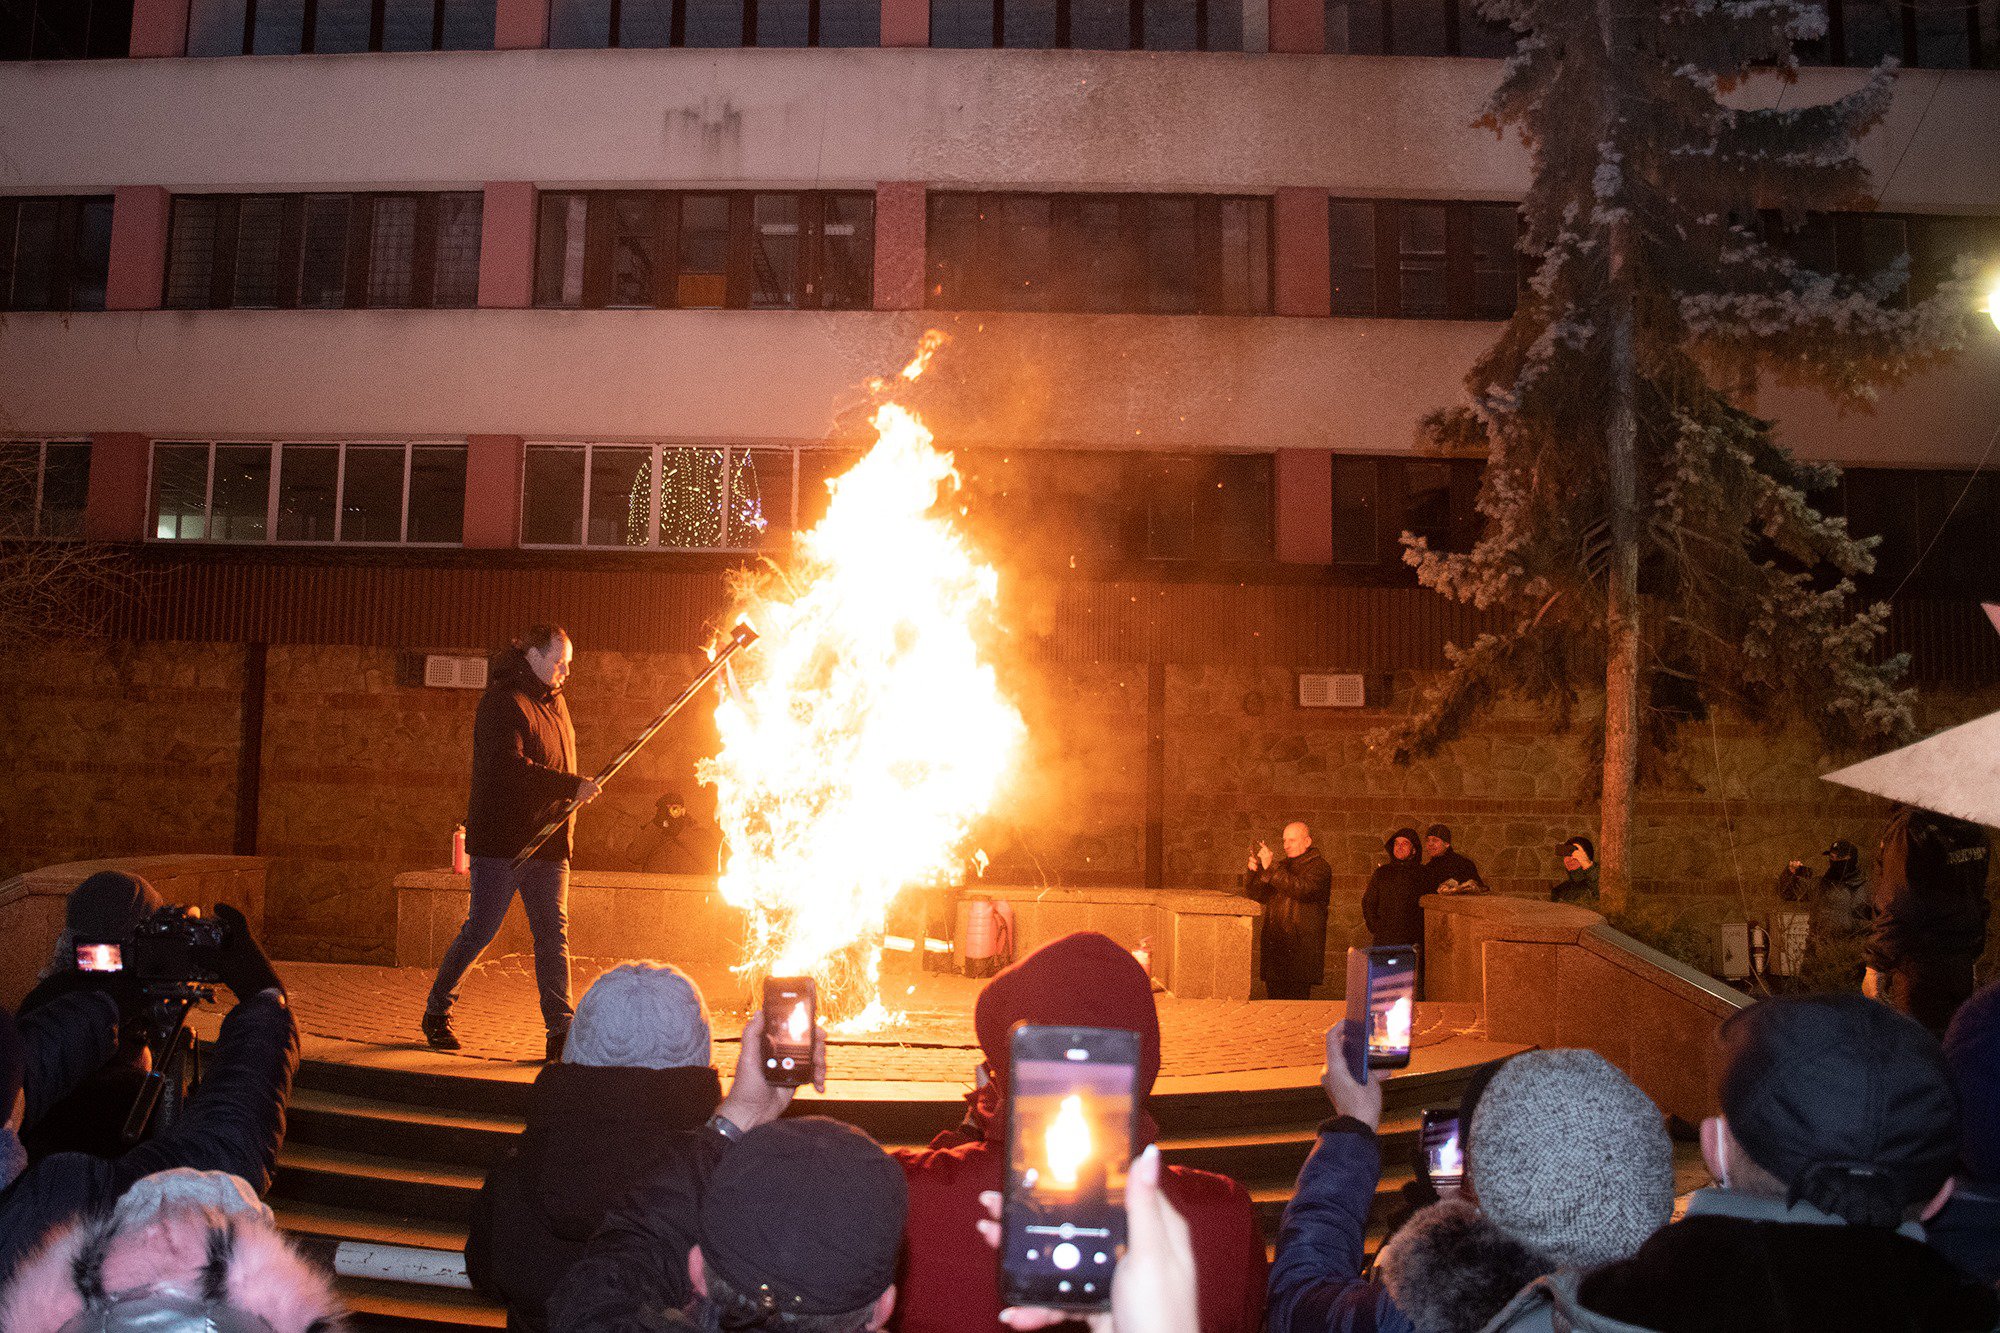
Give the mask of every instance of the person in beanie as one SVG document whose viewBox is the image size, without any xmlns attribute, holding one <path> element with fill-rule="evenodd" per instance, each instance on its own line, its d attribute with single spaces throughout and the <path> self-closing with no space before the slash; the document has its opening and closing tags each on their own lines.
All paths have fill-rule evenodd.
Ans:
<svg viewBox="0 0 2000 1333">
<path fill-rule="evenodd" d="M 1959 1148 L 1957 1103 L 1938 1042 L 1911 1020 L 1859 995 L 1769 998 L 1728 1018 L 1720 1029 L 1719 1115 L 1702 1122 L 1702 1155 L 1719 1185 L 1694 1192 L 1683 1219 L 1662 1229 L 1629 1257 L 1583 1276 L 1541 1280 L 1521 1294 L 1497 1327 L 1515 1331 L 1565 1326 L 1589 1332 L 1638 1327 L 1660 1333 L 1731 1333 L 1735 1330 L 1809 1329 L 1819 1333 L 1986 1333 L 2000 1321 L 2000 1298 L 1925 1243 L 1917 1219 L 1947 1185 Z"/>
<path fill-rule="evenodd" d="M 698 1129 L 715 1113 L 722 1091 L 711 1061 L 710 1016 L 700 991 L 683 972 L 667 964 L 631 963 L 610 969 L 595 981 L 580 1000 L 561 1062 L 545 1064 L 530 1091 L 525 1129 L 487 1177 L 475 1203 L 466 1246 L 467 1273 L 476 1288 L 507 1305 L 509 1329 L 538 1333 L 547 1328 L 546 1302 L 614 1204 L 672 1147 L 677 1133 Z"/>
<path fill-rule="evenodd" d="M 1877 854 L 1872 927 L 1864 952 L 1863 994 L 1888 1002 L 1941 1037 L 1956 1009 L 1974 990 L 1974 967 L 1986 944 L 1986 925 L 1990 909 L 1986 895 L 1990 849 L 1985 831 L 1967 821 L 1906 805 L 1897 810 L 1884 831 Z"/>
<path fill-rule="evenodd" d="M 1451 828 L 1441 823 L 1434 823 L 1424 832 L 1424 866 L 1425 892 L 1448 894 L 1478 894 L 1490 891 L 1474 861 L 1453 849 Z"/>
<path fill-rule="evenodd" d="M 1259 971 L 1271 999 L 1306 999 L 1324 977 L 1325 947 L 1332 873 L 1329 865 L 1313 843 L 1308 825 L 1295 821 L 1284 828 L 1281 841 L 1285 856 L 1274 860 L 1269 845 L 1260 842 L 1251 857 L 1243 880 L 1247 894 L 1265 907 Z"/>
<path fill-rule="evenodd" d="M 96 1333 L 217 1333 L 221 1330 L 256 1330 L 260 1333 L 332 1333 L 342 1327 L 344 1311 L 327 1275 L 292 1249 L 247 1182 L 225 1173 L 170 1170 L 137 1181 L 109 1214 L 77 1220 L 56 1232 L 17 1270 L 0 1296 L 0 1327 L 11 1333 L 51 1333 L 86 1328 Z"/>
<path fill-rule="evenodd" d="M 680 793 L 670 791 L 659 797 L 653 816 L 631 841 L 626 856 L 636 871 L 656 874 L 715 874 L 717 870 L 717 841 L 713 830 L 692 818 Z"/>
<path fill-rule="evenodd" d="M 1398 828 L 1383 843 L 1390 860 L 1372 871 L 1362 899 L 1362 914 L 1373 946 L 1404 945 L 1418 946 L 1417 998 L 1423 996 L 1424 956 L 1424 915 L 1420 900 L 1428 890 L 1429 881 L 1419 856 L 1420 841 L 1413 827 Z"/>
<path fill-rule="evenodd" d="M 2000 1284 L 2000 982 L 1982 988 L 1958 1010 L 1947 1031 L 1942 1048 L 1960 1100 L 1961 1132 L 1958 1167 L 1943 1207 L 1926 1216 L 1924 1224 L 1929 1243 L 1949 1257 L 1965 1273 L 1986 1284 Z"/>
<path fill-rule="evenodd" d="M 429 1046 L 448 1051 L 462 1048 L 449 1020 L 461 979 L 497 934 L 517 892 L 531 929 L 539 1001 L 546 1032 L 546 1060 L 558 1059 L 572 1017 L 566 911 L 569 864 L 575 820 L 572 814 L 517 871 L 511 864 L 561 802 L 591 800 L 599 793 L 595 781 L 579 775 L 574 731 L 563 689 L 570 672 L 574 649 L 567 633 L 558 626 L 536 625 L 496 658 L 488 686 L 480 700 L 474 724 L 472 775 L 465 826 L 470 868 L 469 914 L 440 962 L 420 1025 Z"/>
<path fill-rule="evenodd" d="M 1136 1032 L 1140 1038 L 1139 1094 L 1149 1096 L 1160 1066 L 1159 1022 L 1149 977 L 1128 952 L 1103 934 L 1082 931 L 1051 942 L 989 980 L 975 1001 L 975 1030 L 985 1056 L 983 1085 L 970 1095 L 966 1123 L 934 1140 L 927 1149 L 895 1149 L 910 1184 L 908 1258 L 899 1306 L 891 1323 L 903 1333 L 991 1333 L 1001 1310 L 996 1260 L 976 1229 L 984 1213 L 979 1196 L 1002 1188 L 1008 1115 L 1008 1035 L 1015 1024 L 1108 1027 Z M 1266 1263 L 1263 1244 L 1249 1195 L 1239 1183 L 1218 1174 L 1172 1165 L 1162 1171 L 1161 1194 L 1186 1221 L 1195 1247 L 1201 1333 L 1257 1333 L 1262 1323 Z M 1141 1150 L 1158 1135 L 1150 1116 L 1142 1115 L 1134 1150 Z"/>
<path fill-rule="evenodd" d="M 1861 866 L 1857 847 L 1846 839 L 1836 839 L 1825 849 L 1826 869 L 1815 877 L 1803 861 L 1791 860 L 1777 878 L 1776 893 L 1781 901 L 1804 904 L 1808 914 L 1806 943 L 1799 970 L 1809 989 L 1854 989 L 1862 976 L 1861 947 L 1869 929 L 1872 908 L 1867 876 Z"/>
<path fill-rule="evenodd" d="M 1381 1083 L 1353 1080 L 1342 1047 L 1343 1022 L 1328 1032 L 1323 1084 L 1338 1115 L 1324 1124 L 1283 1217 L 1270 1284 L 1269 1329 L 1276 1333 L 1478 1333 L 1527 1283 L 1553 1271 L 1580 1271 L 1630 1254 L 1670 1217 L 1674 1198 L 1672 1150 L 1659 1109 L 1632 1082 L 1592 1051 L 1536 1050 L 1507 1060 L 1461 1109 L 1469 1195 L 1420 1209 L 1381 1249 L 1375 1278 L 1363 1277 L 1363 1239 L 1380 1174 Z"/>
<path fill-rule="evenodd" d="M 139 1179 L 178 1167 L 227 1172 L 260 1189 L 268 1187 L 284 1132 L 286 1107 L 299 1053 L 298 1029 L 279 978 L 236 909 L 222 903 L 214 909 L 225 935 L 214 967 L 236 1000 L 214 1041 L 204 1046 L 202 1081 L 171 1122 L 131 1148 L 110 1156 L 66 1151 L 37 1159 L 0 1191 L 0 1273 L 6 1273 L 53 1226 L 80 1214 L 108 1209 Z M 29 1071 L 62 1067 L 61 1059 L 38 1059 L 35 1048 L 93 1044 L 101 1052 L 115 1047 L 116 1008 L 103 995 L 68 996 L 85 1004 L 51 1003 L 20 1020 Z M 17 1115 L 35 1105 L 57 1103 L 73 1089 L 59 1085 L 33 1089 L 17 1103 Z M 72 1030 L 63 1034 L 40 1030 L 57 1018 Z"/>
<path fill-rule="evenodd" d="M 776 1122 L 792 1101 L 795 1089 L 766 1082 L 760 1052 L 763 1021 L 761 1010 L 752 1014 L 742 1034 L 733 1083 L 713 1115 L 698 1129 L 665 1132 L 648 1168 L 631 1180 L 546 1299 L 547 1326 L 558 1333 L 637 1333 L 641 1330 L 678 1329 L 689 1321 L 712 1331 L 715 1307 L 705 1305 L 690 1272 L 689 1250 L 701 1240 L 699 1225 L 704 1198 L 724 1158 L 760 1127 Z M 817 1193 L 841 1187 L 804 1171 L 795 1181 L 777 1188 L 766 1205 L 780 1213 L 790 1210 L 801 1216 L 828 1202 Z M 825 1091 L 824 1029 L 814 1037 L 813 1086 Z M 598 1039 L 579 1013 L 586 1055 L 600 1048 Z M 850 1333 L 849 1328 L 815 1329 L 808 1322 L 798 1333 Z M 817 1258 L 829 1261 L 838 1256 L 823 1250 Z M 787 1326 L 800 1323 L 795 1310 Z"/>
<path fill-rule="evenodd" d="M 1571 904 L 1594 910 L 1599 906 L 1599 870 L 1595 860 L 1594 842 L 1586 836 L 1578 835 L 1568 839 L 1560 845 L 1559 852 L 1566 877 L 1551 887 L 1550 901 Z"/>
</svg>

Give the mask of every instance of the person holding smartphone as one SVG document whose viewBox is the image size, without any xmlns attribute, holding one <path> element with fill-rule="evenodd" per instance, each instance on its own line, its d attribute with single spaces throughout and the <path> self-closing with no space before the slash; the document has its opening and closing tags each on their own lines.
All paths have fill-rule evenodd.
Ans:
<svg viewBox="0 0 2000 1333">
<path fill-rule="evenodd" d="M 1281 838 L 1284 856 L 1275 858 L 1269 846 L 1261 842 L 1251 851 L 1243 881 L 1246 894 L 1265 907 L 1259 970 L 1269 998 L 1304 1000 L 1324 978 L 1325 947 L 1332 875 L 1330 865 L 1314 845 L 1309 827 L 1300 821 L 1287 824 Z"/>
<path fill-rule="evenodd" d="M 1658 1108 L 1631 1081 L 1592 1051 L 1532 1051 L 1508 1060 L 1460 1111 L 1468 1175 L 1460 1198 L 1424 1207 L 1381 1249 L 1374 1276 L 1364 1276 L 1364 1241 L 1381 1165 L 1378 1138 L 1383 1086 L 1372 1074 L 1358 1080 L 1348 1068 L 1344 1020 L 1328 1031 L 1322 1084 L 1337 1115 L 1324 1123 L 1283 1216 L 1269 1289 L 1268 1333 L 1402 1333 L 1483 1329 L 1523 1287 L 1551 1271 L 1587 1268 L 1629 1255 L 1670 1218 L 1674 1195 L 1672 1149 Z"/>
</svg>

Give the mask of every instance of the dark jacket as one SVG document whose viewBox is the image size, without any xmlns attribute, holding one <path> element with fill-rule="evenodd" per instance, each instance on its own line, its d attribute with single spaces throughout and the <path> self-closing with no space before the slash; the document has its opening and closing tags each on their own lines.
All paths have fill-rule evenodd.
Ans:
<svg viewBox="0 0 2000 1333">
<path fill-rule="evenodd" d="M 1391 860 L 1373 871 L 1363 896 L 1362 913 L 1373 945 L 1423 945 L 1424 919 L 1420 899 L 1428 890 L 1425 869 L 1415 851 L 1421 844 L 1414 829 L 1398 829 L 1385 842 L 1385 850 L 1392 849 L 1397 838 L 1408 838 L 1414 854 L 1406 860 Z"/>
<path fill-rule="evenodd" d="M 1269 868 L 1245 873 L 1245 890 L 1265 907 L 1260 974 L 1268 984 L 1303 989 L 1323 980 L 1325 948 L 1332 873 L 1330 866 L 1316 847 L 1309 846 L 1300 856 L 1276 859 Z"/>
<path fill-rule="evenodd" d="M 59 1083 L 69 1091 L 52 1101 L 37 1102 L 34 1071 L 30 1069 L 29 1113 L 20 1136 L 32 1160 L 64 1152 L 79 1152 L 95 1156 L 114 1156 L 124 1151 L 122 1138 L 125 1118 L 146 1080 L 147 1059 L 141 988 L 131 973 L 91 973 L 68 966 L 43 978 L 22 1001 L 19 1013 L 24 1029 L 32 1020 L 47 1023 L 51 1053 L 59 1046 L 62 1072 L 42 1079 L 45 1088 Z M 102 1029 L 95 1022 L 77 1023 L 80 1012 L 101 1016 L 104 1003 L 113 1006 L 112 1049 L 101 1050 Z M 53 1015 L 43 1012 L 51 1007 L 60 1011 Z"/>
<path fill-rule="evenodd" d="M 1776 887 L 1777 896 L 1784 901 L 1805 904 L 1809 915 L 1809 940 L 1823 946 L 1839 940 L 1852 939 L 1868 932 L 1873 911 L 1867 876 L 1856 860 L 1830 862 L 1826 870 L 1815 876 L 1805 869 L 1780 871 Z"/>
<path fill-rule="evenodd" d="M 1987 1333 L 2000 1318 L 2000 1302 L 1993 1290 L 1958 1274 L 1949 1261 L 1913 1236 L 1885 1229 L 1849 1226 L 1804 1204 L 1791 1206 L 1722 1189 L 1704 1189 L 1693 1195 L 1686 1218 L 1655 1233 L 1632 1257 L 1594 1270 L 1573 1287 L 1576 1310 L 1564 1310 L 1560 1327 L 1586 1330 L 1630 1326 L 1662 1333 L 1767 1333 L 1771 1330 L 1812 1330 L 1817 1333 Z M 1549 1306 L 1562 1307 L 1563 1299 L 1540 1282 L 1511 1303 L 1507 1317 L 1493 1325 L 1510 1333 L 1532 1333 L 1552 1327 Z"/>
<path fill-rule="evenodd" d="M 1425 892 L 1439 892 L 1441 886 L 1455 881 L 1458 886 L 1453 892 L 1466 893 L 1486 893 L 1491 889 L 1484 881 L 1475 862 L 1448 846 L 1445 851 L 1423 863 L 1425 882 Z"/>
<path fill-rule="evenodd" d="M 583 1256 L 586 1245 L 612 1207 L 671 1148 L 673 1134 L 702 1127 L 720 1102 L 720 1081 L 712 1068 L 646 1069 L 552 1063 L 544 1066 L 532 1086 L 526 1126 L 515 1144 L 489 1173 L 475 1203 L 465 1252 L 469 1277 L 478 1289 L 508 1305 L 510 1329 L 539 1330 L 547 1328 L 546 1302 L 568 1268 Z"/>
<path fill-rule="evenodd" d="M 1985 947 L 1989 906 L 1986 895 L 1990 850 L 1985 832 L 1976 825 L 1919 808 L 1900 808 L 1884 830 L 1877 856 L 1872 930 L 1864 952 L 1867 967 L 1893 975 L 1888 999 L 1940 1035 L 1958 1005 L 1973 992 L 1973 966 Z"/>
<path fill-rule="evenodd" d="M 31 1132 L 76 1089 L 98 1072 L 117 1054 L 119 1046 L 119 1009 L 109 992 L 85 987 L 47 996 L 31 1008 L 24 1002 L 17 1024 L 23 1048 L 25 1109 L 22 1131 Z"/>
<path fill-rule="evenodd" d="M 0 1195 L 0 1273 L 5 1273 L 56 1224 L 84 1211 L 108 1207 L 135 1181 L 154 1172 L 180 1167 L 234 1173 L 260 1192 L 267 1188 L 284 1132 L 284 1114 L 299 1053 L 298 1025 L 281 998 L 261 993 L 238 1004 L 225 1018 L 218 1040 L 204 1052 L 203 1082 L 169 1127 L 115 1159 L 63 1152 L 35 1163 Z"/>
<path fill-rule="evenodd" d="M 477 708 L 474 730 L 472 778 L 465 823 L 467 852 L 469 856 L 513 858 L 560 803 L 574 797 L 579 789 L 574 731 L 562 691 L 539 680 L 520 648 L 509 648 L 496 658 L 492 676 Z M 571 855 L 573 816 L 535 852 L 535 860 L 564 861 Z"/>
<path fill-rule="evenodd" d="M 2000 1285 L 2000 1191 L 1960 1177 L 1946 1205 L 1923 1224 L 1928 1243 L 1951 1259 L 1962 1272 L 1988 1285 Z"/>
<path fill-rule="evenodd" d="M 698 1214 L 703 1191 L 727 1145 L 721 1135 L 705 1128 L 666 1135 L 651 1169 L 607 1214 L 580 1257 L 557 1284 L 547 1303 L 548 1326 L 557 1333 L 629 1333 L 680 1328 L 695 1296 L 688 1278 L 686 1257 L 698 1239 Z"/>
<path fill-rule="evenodd" d="M 627 849 L 628 858 L 637 871 L 656 874 L 715 874 L 717 870 L 717 840 L 712 830 L 687 816 L 677 819 L 654 819 L 635 835 Z"/>
<path fill-rule="evenodd" d="M 1600 905 L 1599 868 L 1595 861 L 1591 865 L 1580 870 L 1567 870 L 1564 878 L 1552 887 L 1550 897 L 1553 902 L 1571 904 L 1594 910 Z"/>
<path fill-rule="evenodd" d="M 1325 1121 L 1283 1215 L 1269 1286 L 1266 1327 L 1273 1333 L 1476 1333 L 1526 1284 L 1549 1270 L 1547 1262 L 1504 1234 L 1467 1203 L 1449 1202 L 1422 1209 L 1384 1246 L 1376 1277 L 1364 1276 L 1364 1242 L 1381 1168 L 1378 1137 L 1360 1122 L 1345 1116 Z"/>
</svg>

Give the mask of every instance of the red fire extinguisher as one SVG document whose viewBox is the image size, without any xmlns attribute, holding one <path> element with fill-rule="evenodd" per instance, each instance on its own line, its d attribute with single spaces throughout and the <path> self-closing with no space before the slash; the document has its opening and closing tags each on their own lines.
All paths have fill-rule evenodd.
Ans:
<svg viewBox="0 0 2000 1333">
<path fill-rule="evenodd" d="M 451 872 L 456 875 L 469 875 L 469 858 L 466 847 L 466 832 L 463 823 L 455 827 L 451 843 Z"/>
</svg>

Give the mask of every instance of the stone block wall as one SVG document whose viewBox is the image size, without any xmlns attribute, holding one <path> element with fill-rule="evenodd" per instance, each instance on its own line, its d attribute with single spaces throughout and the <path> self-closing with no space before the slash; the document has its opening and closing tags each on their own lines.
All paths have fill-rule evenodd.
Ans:
<svg viewBox="0 0 2000 1333">
<path fill-rule="evenodd" d="M 1296 818 L 1308 821 L 1336 872 L 1328 955 L 1364 941 L 1359 897 L 1390 828 L 1443 820 L 1500 891 L 1535 896 L 1559 875 L 1555 846 L 1570 833 L 1595 834 L 1594 772 L 1577 737 L 1556 737 L 1535 711 L 1509 705 L 1438 757 L 1397 770 L 1368 761 L 1364 736 L 1407 704 L 1420 681 L 1397 676 L 1380 707 L 1300 710 L 1290 668 L 1166 666 L 1161 706 L 1151 709 L 1145 664 L 1040 661 L 1003 673 L 1029 724 L 1029 738 L 1006 798 L 980 836 L 997 884 L 1101 887 L 1145 882 L 1150 726 L 1160 726 L 1159 816 L 1164 887 L 1214 889 L 1234 885 L 1248 847 Z M 396 956 L 396 874 L 445 865 L 452 827 L 462 819 L 476 694 L 400 683 L 394 649 L 274 644 L 267 650 L 256 851 L 270 859 L 266 934 L 281 957 L 388 963 Z M 0 739 L 0 874 L 107 855 L 234 850 L 245 653 L 241 645 L 97 643 L 41 649 L 36 670 L 0 683 L 13 724 Z M 1886 807 L 1818 780 L 1840 761 L 1793 732 L 1773 737 L 1721 720 L 1691 729 L 1671 773 L 1648 793 L 1638 812 L 1640 887 L 1653 901 L 1729 907 L 1760 902 L 1786 858 L 1813 857 L 1835 836 L 1871 847 Z M 694 782 L 694 763 L 716 743 L 707 710 L 697 708 L 670 723 L 578 821 L 578 870 L 629 870 L 624 851 L 664 790 L 675 789 L 707 820 L 713 796 Z M 568 688 L 586 770 L 607 761 L 700 669 L 696 654 L 602 653 L 581 644 Z M 1927 731 L 2000 708 L 2000 687 L 1925 700 Z"/>
</svg>

